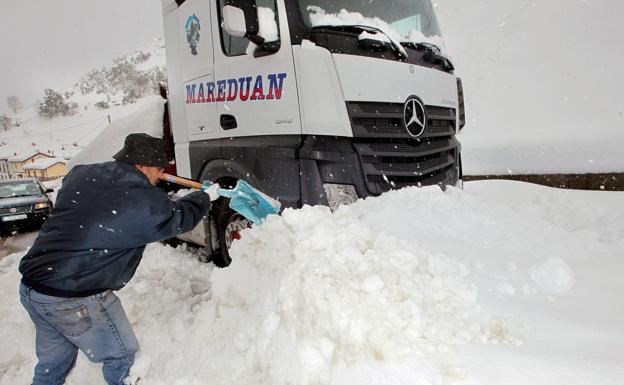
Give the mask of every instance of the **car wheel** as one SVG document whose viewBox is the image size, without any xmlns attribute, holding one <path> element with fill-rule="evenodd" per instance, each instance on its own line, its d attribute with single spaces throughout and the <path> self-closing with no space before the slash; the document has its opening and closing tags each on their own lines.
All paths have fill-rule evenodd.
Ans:
<svg viewBox="0 0 624 385">
<path fill-rule="evenodd" d="M 232 210 L 229 206 L 229 199 L 221 198 L 218 203 L 218 207 L 216 213 L 216 221 L 219 244 L 219 250 L 214 254 L 212 259 L 215 264 L 220 267 L 226 267 L 230 265 L 231 261 L 229 250 L 233 243 L 241 238 L 241 232 L 245 229 L 251 227 L 251 222 L 238 213 Z"/>
</svg>

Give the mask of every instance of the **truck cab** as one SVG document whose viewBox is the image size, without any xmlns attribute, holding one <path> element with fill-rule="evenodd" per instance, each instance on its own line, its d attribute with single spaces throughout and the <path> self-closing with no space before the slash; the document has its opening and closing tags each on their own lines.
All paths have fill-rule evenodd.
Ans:
<svg viewBox="0 0 624 385">
<path fill-rule="evenodd" d="M 461 146 L 455 137 L 465 123 L 462 84 L 446 54 L 434 9 L 429 0 L 162 0 L 168 75 L 168 106 L 178 174 L 187 178 L 215 181 L 227 187 L 242 179 L 281 202 L 283 207 L 324 204 L 331 207 L 406 186 L 455 185 L 461 183 Z M 221 202 L 206 221 L 186 236 L 188 240 L 208 248 L 217 264 L 228 265 L 227 248 L 248 223 Z"/>
</svg>

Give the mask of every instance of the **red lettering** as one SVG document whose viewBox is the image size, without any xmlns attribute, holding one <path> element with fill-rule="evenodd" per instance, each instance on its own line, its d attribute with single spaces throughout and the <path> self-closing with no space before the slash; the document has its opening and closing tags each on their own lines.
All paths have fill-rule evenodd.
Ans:
<svg viewBox="0 0 624 385">
<path fill-rule="evenodd" d="M 238 83 L 236 79 L 229 79 L 228 82 L 228 94 L 227 101 L 233 101 L 236 99 L 238 91 Z"/>
<path fill-rule="evenodd" d="M 262 79 L 262 75 L 257 75 L 255 83 L 253 92 L 250 98 L 252 100 L 264 100 L 265 96 L 263 90 Z"/>
<path fill-rule="evenodd" d="M 206 102 L 205 98 L 204 89 L 204 84 L 200 82 L 199 87 L 197 101 L 197 103 L 204 103 Z"/>
<path fill-rule="evenodd" d="M 241 101 L 246 101 L 249 99 L 250 93 L 251 82 L 252 78 L 250 77 L 242 77 L 244 78 L 239 78 L 240 87 L 240 93 L 239 97 Z"/>
<path fill-rule="evenodd" d="M 214 82 L 208 82 L 207 85 L 207 97 L 206 102 L 209 103 L 215 102 L 214 92 L 215 88 Z"/>
<path fill-rule="evenodd" d="M 226 85 L 226 80 L 220 80 L 218 81 L 217 82 L 217 102 L 221 102 L 225 101 L 226 97 L 225 91 Z"/>
<path fill-rule="evenodd" d="M 284 80 L 286 77 L 286 73 L 281 73 L 277 74 L 268 74 L 269 84 L 269 93 L 265 99 L 281 99 L 283 88 Z"/>
</svg>

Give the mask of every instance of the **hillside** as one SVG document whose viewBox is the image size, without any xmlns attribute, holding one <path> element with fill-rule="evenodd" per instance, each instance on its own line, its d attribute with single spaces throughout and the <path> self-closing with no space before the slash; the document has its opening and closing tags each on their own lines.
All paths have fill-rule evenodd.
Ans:
<svg viewBox="0 0 624 385">
<path fill-rule="evenodd" d="M 14 118 L 20 125 L 0 133 L 0 157 L 12 157 L 35 150 L 70 159 L 81 151 L 111 123 L 129 115 L 143 106 L 146 97 L 157 93 L 158 82 L 166 82 L 163 40 L 157 39 L 148 45 L 128 55 L 116 59 L 109 65 L 90 71 L 82 76 L 71 89 L 48 91 L 48 95 L 53 95 L 56 99 L 47 105 L 42 117 L 37 106 L 23 110 Z"/>
</svg>

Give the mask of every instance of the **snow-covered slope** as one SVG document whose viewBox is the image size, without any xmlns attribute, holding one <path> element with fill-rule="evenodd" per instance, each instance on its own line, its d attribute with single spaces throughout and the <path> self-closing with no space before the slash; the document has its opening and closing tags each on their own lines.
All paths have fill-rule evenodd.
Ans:
<svg viewBox="0 0 624 385">
<path fill-rule="evenodd" d="M 162 119 L 165 100 L 158 95 L 144 98 L 137 103 L 137 110 L 127 116 L 113 122 L 97 135 L 82 151 L 72 158 L 68 164 L 68 168 L 81 164 L 89 164 L 108 161 L 112 160 L 112 156 L 123 147 L 125 137 L 131 133 L 146 133 L 153 136 L 158 137 L 162 136 Z"/>
<path fill-rule="evenodd" d="M 447 46 L 464 81 L 468 123 L 462 135 L 464 171 L 468 174 L 624 172 L 624 106 L 622 100 L 624 49 L 620 40 L 624 33 L 621 16 L 624 12 L 624 2 L 603 0 L 491 0 L 469 1 L 435 0 Z"/>
<path fill-rule="evenodd" d="M 125 57 L 116 59 L 113 64 L 91 71 L 85 75 L 76 74 L 78 80 L 72 89 L 58 91 L 63 96 L 66 103 L 75 103 L 76 107 L 75 115 L 67 116 L 58 116 L 51 119 L 39 117 L 35 108 L 24 109 L 17 117 L 22 125 L 0 133 L 0 157 L 11 157 L 35 150 L 70 159 L 89 145 L 110 123 L 114 123 L 142 108 L 145 103 L 144 96 L 155 94 L 154 85 L 165 77 L 164 68 L 165 62 L 163 40 L 158 39 Z"/>
<path fill-rule="evenodd" d="M 464 191 L 411 188 L 360 201 L 331 213 L 326 207 L 308 207 L 272 217 L 264 225 L 244 232 L 232 249 L 233 263 L 229 269 L 213 269 L 212 265 L 198 262 L 191 252 L 156 244 L 149 246 L 135 278 L 119 293 L 142 347 L 132 374 L 141 377 L 139 385 L 252 385 L 308 384 L 357 385 L 375 384 L 488 385 L 508 384 L 521 385 L 616 385 L 624 378 L 624 303 L 620 297 L 623 292 L 624 208 L 623 193 L 558 190 L 515 182 L 467 182 Z M 34 330 L 17 297 L 20 252 L 0 260 L 0 385 L 28 383 L 34 361 Z M 103 384 L 99 369 L 82 355 L 67 384 Z"/>
</svg>

